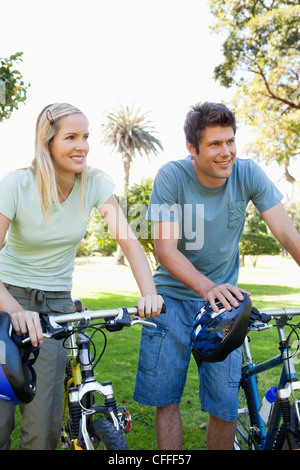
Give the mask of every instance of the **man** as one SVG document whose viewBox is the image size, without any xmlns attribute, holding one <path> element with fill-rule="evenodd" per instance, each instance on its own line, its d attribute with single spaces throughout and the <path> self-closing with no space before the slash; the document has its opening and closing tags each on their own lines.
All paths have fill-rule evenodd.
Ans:
<svg viewBox="0 0 300 470">
<path fill-rule="evenodd" d="M 276 238 L 300 265 L 300 237 L 281 203 L 282 195 L 254 161 L 236 159 L 236 145 L 235 141 L 236 125 L 234 114 L 223 104 L 205 103 L 194 106 L 187 115 L 184 127 L 187 147 L 190 154 L 186 159 L 167 163 L 159 171 L 155 179 L 149 207 L 149 217 L 155 224 L 155 245 L 159 264 L 154 275 L 158 293 L 163 295 L 168 313 L 157 318 L 157 330 L 144 329 L 142 333 L 138 371 L 134 397 L 138 402 L 156 407 L 156 435 L 159 449 L 181 449 L 183 433 L 179 406 L 185 383 L 190 357 L 190 341 L 191 327 L 196 313 L 207 300 L 217 312 L 216 299 L 228 310 L 249 293 L 237 287 L 239 268 L 239 241 L 243 230 L 247 203 L 252 200 Z M 240 347 L 220 363 L 203 363 L 199 370 L 200 385 L 199 394 L 202 410 L 208 412 L 207 449 L 233 449 L 238 403 L 238 391 L 242 358 Z"/>
</svg>

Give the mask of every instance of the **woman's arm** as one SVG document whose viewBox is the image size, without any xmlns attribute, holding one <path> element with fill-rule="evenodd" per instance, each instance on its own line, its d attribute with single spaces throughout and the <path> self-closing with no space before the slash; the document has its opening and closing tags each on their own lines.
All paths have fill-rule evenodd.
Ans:
<svg viewBox="0 0 300 470">
<path fill-rule="evenodd" d="M 1 272 L 0 275 L 0 309 L 9 313 L 12 325 L 16 333 L 20 335 L 28 332 L 32 343 L 35 347 L 43 342 L 43 335 L 38 313 L 24 310 L 21 306 L 7 290 L 1 280 Z M 6 234 L 10 224 L 10 219 L 0 213 L 0 250 L 3 246 Z"/>
<path fill-rule="evenodd" d="M 162 297 L 157 294 L 150 266 L 145 254 L 140 244 L 134 235 L 128 224 L 124 215 L 114 196 L 111 196 L 105 204 L 98 209 L 104 219 L 112 235 L 119 244 L 128 261 L 139 288 L 142 296 L 139 300 L 139 316 L 154 317 L 160 314 L 163 302 Z"/>
</svg>

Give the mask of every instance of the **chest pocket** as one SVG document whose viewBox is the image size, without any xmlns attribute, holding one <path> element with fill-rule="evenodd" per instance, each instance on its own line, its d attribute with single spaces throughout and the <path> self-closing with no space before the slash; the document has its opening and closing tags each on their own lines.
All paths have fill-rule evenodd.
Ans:
<svg viewBox="0 0 300 470">
<path fill-rule="evenodd" d="M 227 227 L 228 229 L 232 229 L 236 228 L 241 225 L 240 224 L 244 223 L 245 217 L 246 205 L 246 201 L 238 201 L 236 202 L 228 203 L 228 212 L 229 214 L 228 219 L 228 223 Z"/>
</svg>

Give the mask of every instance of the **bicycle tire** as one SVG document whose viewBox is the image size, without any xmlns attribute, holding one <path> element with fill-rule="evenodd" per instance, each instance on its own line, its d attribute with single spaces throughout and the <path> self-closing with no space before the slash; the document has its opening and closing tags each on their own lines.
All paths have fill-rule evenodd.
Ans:
<svg viewBox="0 0 300 470">
<path fill-rule="evenodd" d="M 239 408 L 243 409 L 246 411 L 238 416 L 237 425 L 242 431 L 246 436 L 247 441 L 243 439 L 241 435 L 237 431 L 236 433 L 234 447 L 237 450 L 259 450 L 259 440 L 257 443 L 257 436 L 255 430 L 256 429 L 255 422 L 255 411 L 252 405 L 253 401 L 251 397 L 251 388 L 249 382 L 246 380 L 242 380 L 241 383 L 239 393 Z"/>
<path fill-rule="evenodd" d="M 89 432 L 98 438 L 103 444 L 106 450 L 129 450 L 128 445 L 122 433 L 115 428 L 112 422 L 111 422 L 106 419 L 99 419 L 94 420 L 90 422 L 89 427 Z"/>
</svg>

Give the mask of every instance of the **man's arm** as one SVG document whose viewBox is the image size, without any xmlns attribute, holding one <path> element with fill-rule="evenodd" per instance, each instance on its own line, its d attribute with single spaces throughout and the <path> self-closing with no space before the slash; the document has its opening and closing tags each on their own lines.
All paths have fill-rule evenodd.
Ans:
<svg viewBox="0 0 300 470">
<path fill-rule="evenodd" d="M 272 233 L 279 242 L 289 253 L 297 263 L 300 267 L 300 235 L 297 231 L 293 223 L 285 209 L 282 203 L 279 203 L 262 213 L 262 216 L 270 229 Z"/>
<path fill-rule="evenodd" d="M 178 222 L 155 222 L 155 246 L 157 258 L 160 263 L 172 276 L 191 290 L 207 301 L 211 303 L 213 310 L 218 311 L 215 301 L 217 299 L 223 304 L 226 309 L 231 310 L 231 305 L 237 307 L 238 303 L 235 297 L 242 302 L 243 298 L 242 292 L 248 295 L 251 294 L 230 284 L 223 284 L 217 285 L 204 275 L 197 270 L 192 264 L 177 248 L 179 229 Z"/>
</svg>

